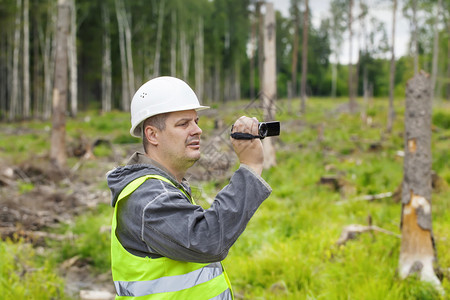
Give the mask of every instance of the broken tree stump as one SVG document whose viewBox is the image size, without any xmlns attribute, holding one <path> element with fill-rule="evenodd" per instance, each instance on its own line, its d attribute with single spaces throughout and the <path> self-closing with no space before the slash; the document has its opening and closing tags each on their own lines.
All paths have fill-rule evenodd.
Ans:
<svg viewBox="0 0 450 300">
<path fill-rule="evenodd" d="M 430 95 L 431 87 L 429 76 L 423 71 L 408 81 L 406 88 L 405 127 L 404 145 L 405 150 L 403 183 L 402 184 L 402 199 L 401 230 L 402 238 L 399 261 L 399 274 L 401 278 L 405 278 L 411 274 L 416 273 L 422 281 L 428 281 L 440 289 L 440 282 L 434 271 L 433 264 L 436 260 L 436 253 L 432 230 L 431 205 L 432 180 L 431 165 L 432 161 L 431 154 L 431 120 L 432 104 Z"/>
</svg>

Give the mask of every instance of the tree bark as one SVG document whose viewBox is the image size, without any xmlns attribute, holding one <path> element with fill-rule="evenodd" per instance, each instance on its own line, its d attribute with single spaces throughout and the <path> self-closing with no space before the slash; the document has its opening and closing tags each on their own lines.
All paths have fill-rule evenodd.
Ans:
<svg viewBox="0 0 450 300">
<path fill-rule="evenodd" d="M 436 87 L 436 82 L 438 70 L 439 47 L 439 30 L 438 26 L 439 20 L 439 16 L 441 11 L 442 5 L 442 0 L 438 0 L 437 7 L 435 15 L 434 26 L 434 31 L 433 52 L 432 64 L 431 85 L 431 99 L 434 100 Z"/>
<path fill-rule="evenodd" d="M 184 81 L 188 81 L 189 72 L 190 56 L 190 46 L 187 40 L 185 30 L 181 30 L 180 33 L 180 53 L 181 57 L 182 73 L 182 77 Z"/>
<path fill-rule="evenodd" d="M 171 16 L 172 20 L 171 29 L 171 51 L 170 49 L 171 57 L 170 72 L 171 76 L 176 77 L 177 54 L 176 52 L 177 42 L 177 32 L 176 27 L 177 29 L 176 18 L 176 12 L 174 9 Z"/>
<path fill-rule="evenodd" d="M 118 24 L 119 38 L 120 59 L 121 63 L 122 85 L 122 100 L 121 98 L 122 109 L 125 111 L 129 111 L 130 96 L 129 89 L 129 83 L 127 69 L 127 62 L 125 42 L 124 25 L 123 15 L 121 3 L 121 0 L 115 0 L 116 14 Z"/>
<path fill-rule="evenodd" d="M 30 49 L 29 44 L 30 40 L 29 27 L 29 0 L 24 0 L 23 7 L 23 117 L 26 119 L 30 118 L 31 114 L 31 105 L 30 76 Z"/>
<path fill-rule="evenodd" d="M 107 4 L 103 3 L 102 6 L 102 16 L 104 28 L 103 35 L 103 49 L 102 72 L 102 112 L 110 112 L 112 107 L 111 103 L 112 101 L 112 72 L 111 49 L 110 24 L 110 19 L 109 8 Z"/>
<path fill-rule="evenodd" d="M 51 16 L 47 25 L 45 36 L 45 38 L 42 38 L 42 44 L 45 44 L 45 50 L 43 55 L 44 67 L 44 73 L 45 81 L 44 90 L 43 117 L 45 120 L 49 119 L 51 115 L 53 82 L 55 69 L 55 60 L 53 59 L 56 48 L 55 27 L 56 21 L 57 9 L 55 5 L 50 4 L 48 11 L 48 15 Z"/>
<path fill-rule="evenodd" d="M 432 103 L 430 96 L 430 80 L 428 75 L 423 71 L 407 82 L 406 93 L 405 122 L 405 146 L 404 169 L 402 192 L 402 203 L 401 226 L 402 238 L 399 261 L 399 273 L 401 278 L 405 278 L 413 273 L 417 273 L 422 280 L 440 287 L 440 282 L 433 271 L 433 264 L 436 260 L 436 253 L 432 230 L 431 203 L 431 194 L 432 190 L 431 181 L 431 165 L 432 161 L 431 154 L 431 125 Z"/>
<path fill-rule="evenodd" d="M 349 104 L 349 109 L 352 114 L 354 112 L 356 108 L 356 104 L 354 95 L 353 90 L 353 70 L 352 59 L 353 37 L 353 32 L 352 28 L 353 18 L 352 14 L 353 6 L 353 0 L 350 0 L 349 5 L 349 21 L 348 25 L 349 33 L 349 51 L 348 78 L 348 82 Z"/>
<path fill-rule="evenodd" d="M 397 0 L 393 0 L 393 5 L 392 28 L 392 33 L 391 54 L 390 69 L 389 92 L 389 106 L 388 117 L 387 132 L 391 132 L 393 124 L 395 117 L 395 113 L 393 104 L 395 79 L 395 35 L 396 31 L 395 30 L 396 22 Z"/>
<path fill-rule="evenodd" d="M 276 107 L 275 108 L 276 94 L 276 34 L 275 15 L 273 5 L 273 3 L 266 3 L 266 12 L 264 20 L 264 29 L 265 27 L 264 36 L 264 73 L 262 91 L 262 104 L 264 111 L 264 121 L 271 121 L 275 119 Z M 269 168 L 276 165 L 276 155 L 275 148 L 273 144 L 273 139 L 267 138 L 263 139 L 264 157 L 264 168 Z"/>
<path fill-rule="evenodd" d="M 55 76 L 53 94 L 53 101 L 51 143 L 50 160 L 58 169 L 62 169 L 66 163 L 65 136 L 65 118 L 67 102 L 68 80 L 68 46 L 70 14 L 70 4 L 65 0 L 58 0 L 58 6 L 57 29 L 56 39 L 57 43 L 55 57 Z"/>
<path fill-rule="evenodd" d="M 12 121 L 16 119 L 18 106 L 19 82 L 19 54 L 20 48 L 21 24 L 22 0 L 16 0 L 16 13 L 14 34 L 13 49 L 12 86 L 11 92 L 9 112 L 9 121 Z"/>
<path fill-rule="evenodd" d="M 77 60 L 76 33 L 77 32 L 76 19 L 76 7 L 75 0 L 70 0 L 69 4 L 70 6 L 70 30 L 68 42 L 68 55 L 69 61 L 70 83 L 70 100 L 71 106 L 70 113 L 73 118 L 77 115 L 78 107 L 78 89 L 77 81 L 78 83 Z"/>
<path fill-rule="evenodd" d="M 156 46 L 154 62 L 154 68 L 153 77 L 158 77 L 160 74 L 160 57 L 162 34 L 163 25 L 164 17 L 164 10 L 165 0 L 160 0 L 158 16 L 158 22 L 157 33 Z"/>
<path fill-rule="evenodd" d="M 203 19 L 199 17 L 198 22 L 198 32 L 196 36 L 195 59 L 195 84 L 196 94 L 200 101 L 202 101 L 204 97 L 204 41 L 203 32 L 204 28 L 203 23 Z"/>
<path fill-rule="evenodd" d="M 294 8 L 294 33 L 293 46 L 292 51 L 291 74 L 291 94 L 294 99 L 297 95 L 297 72 L 298 58 L 299 36 L 299 25 L 300 21 L 298 5 L 298 1 L 296 0 L 297 1 L 293 1 L 294 5 L 293 10 Z"/>
<path fill-rule="evenodd" d="M 308 53 L 308 41 L 309 13 L 308 0 L 305 0 L 305 7 L 303 23 L 303 29 L 302 52 L 302 68 L 301 91 L 301 113 L 304 114 L 306 113 L 306 87 L 307 71 L 307 67 L 308 59 L 307 61 Z"/>
<path fill-rule="evenodd" d="M 417 26 L 418 28 L 417 19 L 417 0 L 412 0 L 412 9 L 413 17 L 412 24 L 413 28 L 412 33 L 412 38 L 414 50 L 413 56 L 414 58 L 414 74 L 417 75 L 419 71 L 419 66 L 418 68 L 419 63 L 419 59 L 418 38 L 418 31 Z"/>
</svg>

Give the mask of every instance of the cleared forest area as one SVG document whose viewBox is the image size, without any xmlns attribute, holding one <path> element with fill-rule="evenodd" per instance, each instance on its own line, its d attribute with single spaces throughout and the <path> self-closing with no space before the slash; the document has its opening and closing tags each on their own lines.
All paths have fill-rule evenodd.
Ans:
<svg viewBox="0 0 450 300">
<path fill-rule="evenodd" d="M 385 133 L 388 99 L 375 98 L 367 108 L 367 119 L 364 123 L 358 114 L 350 114 L 345 110 L 347 99 L 310 98 L 307 103 L 308 114 L 301 118 L 291 113 L 288 99 L 277 102 L 277 117 L 282 123 L 281 137 L 273 138 L 277 153 L 277 165 L 265 171 L 264 176 L 273 188 L 273 194 L 263 204 L 224 262 L 238 299 L 348 299 L 447 299 L 414 276 L 401 281 L 397 274 L 400 245 L 401 188 L 404 150 L 403 99 L 393 101 L 398 114 L 391 133 Z M 114 112 L 101 115 L 91 110 L 67 122 L 68 169 L 59 174 L 48 164 L 50 124 L 31 121 L 9 124 L 1 127 L 0 214 L 0 231 L 4 240 L 0 243 L 2 279 L 0 289 L 7 299 L 78 299 L 90 291 L 113 293 L 109 262 L 109 228 L 112 211 L 104 173 L 125 161 L 130 154 L 141 147 L 139 140 L 128 136 L 129 118 L 128 113 Z M 203 207 L 208 207 L 215 194 L 227 183 L 231 170 L 236 167 L 236 160 L 226 138 L 233 120 L 244 113 L 257 115 L 259 111 L 249 111 L 247 100 L 218 105 L 200 115 L 200 125 L 202 129 L 202 158 L 189 173 L 194 196 Z M 450 129 L 450 106 L 445 102 L 434 102 L 432 125 L 433 186 L 432 199 L 433 230 L 438 260 L 437 272 L 447 296 L 450 292 L 450 187 L 449 149 Z M 290 104 L 300 109 L 300 100 Z"/>
</svg>

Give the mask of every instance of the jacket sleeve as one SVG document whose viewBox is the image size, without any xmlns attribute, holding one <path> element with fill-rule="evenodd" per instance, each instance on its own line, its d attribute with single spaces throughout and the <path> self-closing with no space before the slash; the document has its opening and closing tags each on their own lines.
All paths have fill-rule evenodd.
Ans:
<svg viewBox="0 0 450 300">
<path fill-rule="evenodd" d="M 146 205 L 142 214 L 141 237 L 149 248 L 161 255 L 175 260 L 205 263 L 220 261 L 226 257 L 230 248 L 244 230 L 257 209 L 261 204 L 271 193 L 271 189 L 265 181 L 244 164 L 231 177 L 230 183 L 219 192 L 210 208 L 206 210 L 197 205 L 192 205 L 178 189 L 164 182 L 160 182 L 164 191 Z M 134 197 L 145 197 L 148 191 L 143 184 L 142 188 L 136 189 Z"/>
</svg>

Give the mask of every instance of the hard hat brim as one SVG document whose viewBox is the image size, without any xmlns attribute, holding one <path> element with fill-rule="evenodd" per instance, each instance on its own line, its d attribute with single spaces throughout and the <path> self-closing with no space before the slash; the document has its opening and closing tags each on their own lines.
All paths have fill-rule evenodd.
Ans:
<svg viewBox="0 0 450 300">
<path fill-rule="evenodd" d="M 133 137 L 142 138 L 142 123 L 147 119 L 153 116 L 164 113 L 167 113 L 179 111 L 193 110 L 198 111 L 205 110 L 211 108 L 208 106 L 203 106 L 201 105 L 199 106 L 182 108 L 178 107 L 173 109 L 173 110 L 168 109 L 168 110 L 154 114 L 145 114 L 145 118 L 144 116 L 141 121 L 140 119 L 135 125 L 131 127 L 130 132 L 130 133 Z"/>
</svg>

